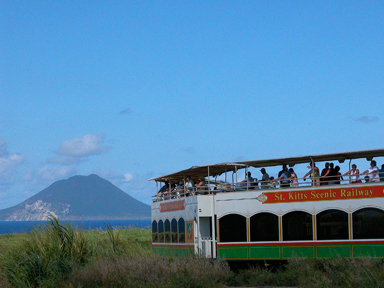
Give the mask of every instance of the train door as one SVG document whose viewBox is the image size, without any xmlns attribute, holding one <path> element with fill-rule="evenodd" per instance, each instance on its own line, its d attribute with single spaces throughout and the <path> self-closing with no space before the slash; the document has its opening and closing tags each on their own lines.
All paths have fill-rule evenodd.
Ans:
<svg viewBox="0 0 384 288">
<path fill-rule="evenodd" d="M 213 232 L 215 231 L 211 228 L 214 224 L 213 220 L 215 220 L 211 217 L 199 217 L 198 242 L 198 251 L 196 251 L 201 257 L 210 258 L 216 258 L 216 241 Z"/>
</svg>

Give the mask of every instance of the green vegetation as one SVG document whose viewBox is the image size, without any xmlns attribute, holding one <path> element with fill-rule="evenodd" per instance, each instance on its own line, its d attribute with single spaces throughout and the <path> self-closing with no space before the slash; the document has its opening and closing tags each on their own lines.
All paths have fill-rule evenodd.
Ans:
<svg viewBox="0 0 384 288">
<path fill-rule="evenodd" d="M 62 225 L 56 218 L 50 218 L 46 225 L 29 233 L 9 235 L 0 235 L 0 287 L 69 287 L 73 288 L 86 287 L 214 287 L 237 286 L 280 286 L 303 287 L 384 287 L 384 261 L 380 259 L 350 259 L 341 257 L 324 259 L 295 259 L 280 267 L 264 265 L 249 267 L 245 270 L 231 271 L 227 263 L 222 261 L 212 261 L 195 257 L 163 257 L 152 255 L 151 242 L 151 231 L 147 229 L 113 229 L 109 225 L 106 231 L 83 231 L 74 229 L 71 225 Z"/>
</svg>

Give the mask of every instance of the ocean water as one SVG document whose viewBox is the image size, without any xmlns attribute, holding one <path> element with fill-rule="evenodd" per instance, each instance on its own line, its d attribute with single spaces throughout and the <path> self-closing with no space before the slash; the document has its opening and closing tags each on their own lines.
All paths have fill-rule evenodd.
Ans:
<svg viewBox="0 0 384 288">
<path fill-rule="evenodd" d="M 67 221 L 59 221 L 63 224 L 67 223 L 71 223 L 74 227 L 79 228 L 83 230 L 104 230 L 107 228 L 107 224 L 114 228 L 148 228 L 151 226 L 151 222 L 150 218 L 145 220 L 85 220 L 73 221 L 75 220 Z M 49 223 L 46 221 L 0 221 L 0 234 L 8 234 L 30 232 L 33 228 L 37 228 L 40 226 Z"/>
</svg>

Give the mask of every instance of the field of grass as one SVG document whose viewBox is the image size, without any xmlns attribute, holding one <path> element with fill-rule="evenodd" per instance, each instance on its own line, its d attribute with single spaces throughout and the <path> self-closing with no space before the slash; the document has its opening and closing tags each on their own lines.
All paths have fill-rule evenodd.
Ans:
<svg viewBox="0 0 384 288">
<path fill-rule="evenodd" d="M 279 267 L 264 265 L 255 266 L 240 270 L 232 270 L 225 261 L 212 261 L 195 257 L 160 257 L 152 254 L 151 243 L 151 231 L 147 229 L 114 229 L 110 227 L 105 231 L 79 231 L 68 225 L 63 225 L 54 217 L 44 227 L 29 233 L 0 235 L 0 287 L 120 287 L 193 287 L 262 286 L 319 287 L 384 287 L 384 261 L 380 259 L 347 259 L 342 257 L 327 259 L 295 259 Z"/>
</svg>

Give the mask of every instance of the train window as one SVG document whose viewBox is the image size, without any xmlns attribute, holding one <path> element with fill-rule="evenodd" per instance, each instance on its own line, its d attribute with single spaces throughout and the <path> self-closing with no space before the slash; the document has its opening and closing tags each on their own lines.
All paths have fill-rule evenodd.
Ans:
<svg viewBox="0 0 384 288">
<path fill-rule="evenodd" d="M 384 239 L 384 211 L 376 208 L 365 208 L 354 212 L 352 217 L 353 221 L 353 239 Z"/>
<path fill-rule="evenodd" d="M 219 219 L 219 232 L 220 242 L 246 242 L 247 240 L 246 217 L 236 214 L 231 214 L 223 217 Z"/>
<path fill-rule="evenodd" d="M 165 243 L 170 243 L 170 222 L 167 218 L 164 223 L 165 231 Z"/>
<path fill-rule="evenodd" d="M 179 239 L 178 243 L 185 243 L 185 222 L 183 218 L 180 218 L 178 222 Z"/>
<path fill-rule="evenodd" d="M 155 243 L 158 241 L 158 237 L 157 232 L 158 228 L 157 225 L 157 221 L 153 221 L 152 224 L 152 242 Z"/>
<path fill-rule="evenodd" d="M 162 220 L 159 220 L 158 225 L 158 242 L 160 242 L 160 243 L 164 242 L 164 225 Z"/>
<path fill-rule="evenodd" d="M 178 224 L 177 226 L 177 221 L 176 219 L 172 219 L 171 224 L 171 242 L 173 243 L 177 243 L 178 241 L 177 228 Z"/>
<path fill-rule="evenodd" d="M 313 240 L 312 217 L 312 215 L 308 213 L 300 211 L 296 211 L 285 214 L 282 218 L 283 226 L 283 241 L 311 240 Z"/>
<path fill-rule="evenodd" d="M 332 210 L 327 210 L 320 213 L 316 216 L 316 220 L 317 240 L 330 240 L 349 239 L 348 226 L 348 213 L 334 209 L 330 209 Z"/>
<path fill-rule="evenodd" d="M 278 216 L 271 213 L 262 212 L 264 213 L 259 213 L 255 215 L 250 218 L 250 236 L 251 241 L 279 241 Z"/>
</svg>

